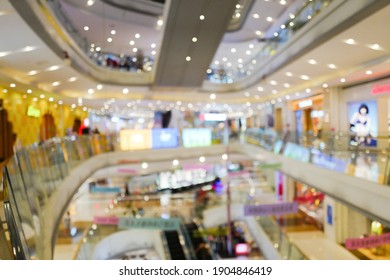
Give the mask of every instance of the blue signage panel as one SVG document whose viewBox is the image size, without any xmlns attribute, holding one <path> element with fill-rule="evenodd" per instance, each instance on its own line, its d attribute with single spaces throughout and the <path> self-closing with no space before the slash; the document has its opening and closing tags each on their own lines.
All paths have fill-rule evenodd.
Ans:
<svg viewBox="0 0 390 280">
<path fill-rule="evenodd" d="M 155 128 L 157 129 L 152 129 L 152 149 L 169 148 L 173 148 L 178 146 L 178 136 L 179 134 L 178 129 L 174 128 L 159 129 Z"/>
</svg>

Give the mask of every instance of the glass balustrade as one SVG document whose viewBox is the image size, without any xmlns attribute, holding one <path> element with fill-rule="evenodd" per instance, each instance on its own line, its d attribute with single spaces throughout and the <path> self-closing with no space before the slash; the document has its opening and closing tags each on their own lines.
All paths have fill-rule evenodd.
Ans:
<svg viewBox="0 0 390 280">
<path fill-rule="evenodd" d="M 213 64 L 208 69 L 205 79 L 211 82 L 220 84 L 233 83 L 240 79 L 250 75 L 258 69 L 266 59 L 274 55 L 290 41 L 294 34 L 319 14 L 333 1 L 331 0 L 308 0 L 294 13 L 290 13 L 290 17 L 274 33 L 270 38 L 258 38 L 259 44 L 263 45 L 260 50 L 244 62 L 240 64 L 236 67 L 227 62 L 226 65 L 221 61 L 217 66 Z"/>
</svg>

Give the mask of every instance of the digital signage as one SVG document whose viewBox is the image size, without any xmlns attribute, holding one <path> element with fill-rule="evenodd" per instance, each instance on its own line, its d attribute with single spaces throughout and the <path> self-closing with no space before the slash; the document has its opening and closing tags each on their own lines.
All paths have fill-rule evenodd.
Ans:
<svg viewBox="0 0 390 280">
<path fill-rule="evenodd" d="M 121 130 L 120 133 L 120 144 L 121 150 L 136 150 L 151 149 L 152 145 L 151 134 L 151 130 Z"/>
<path fill-rule="evenodd" d="M 377 102 L 374 100 L 366 100 L 368 101 L 354 102 L 348 104 L 348 112 L 350 127 L 350 131 L 351 135 L 350 140 L 350 144 L 354 146 L 360 145 L 365 146 L 376 146 L 376 138 L 378 134 L 378 121 Z"/>
<path fill-rule="evenodd" d="M 167 148 L 173 148 L 178 146 L 179 145 L 178 140 L 179 134 L 178 129 L 172 128 L 161 129 L 155 128 L 156 129 L 152 129 L 152 148 L 154 149 Z"/>
<path fill-rule="evenodd" d="M 182 135 L 183 145 L 185 147 L 195 147 L 210 146 L 212 141 L 212 136 L 211 129 L 205 128 L 195 128 L 193 129 L 183 129 Z"/>
</svg>

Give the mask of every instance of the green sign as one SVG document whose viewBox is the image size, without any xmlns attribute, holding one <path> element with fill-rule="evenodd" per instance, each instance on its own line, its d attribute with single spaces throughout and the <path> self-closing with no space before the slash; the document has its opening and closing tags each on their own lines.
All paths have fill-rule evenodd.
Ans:
<svg viewBox="0 0 390 280">
<path fill-rule="evenodd" d="M 139 229 L 162 230 L 178 230 L 180 226 L 180 220 L 176 218 L 165 219 L 159 218 L 133 218 L 121 217 L 119 218 L 118 227 L 120 229 Z"/>
<path fill-rule="evenodd" d="M 27 116 L 29 116 L 39 118 L 41 114 L 41 111 L 38 109 L 37 109 L 30 105 L 31 106 L 28 106 L 27 112 Z"/>
</svg>

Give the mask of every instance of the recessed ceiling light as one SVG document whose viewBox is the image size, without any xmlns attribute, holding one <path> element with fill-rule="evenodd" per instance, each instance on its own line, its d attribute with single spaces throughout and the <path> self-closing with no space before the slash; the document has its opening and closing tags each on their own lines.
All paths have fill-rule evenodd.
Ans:
<svg viewBox="0 0 390 280">
<path fill-rule="evenodd" d="M 236 49 L 235 48 L 231 48 L 231 52 L 234 53 L 236 52 Z"/>
<path fill-rule="evenodd" d="M 261 92 L 264 91 L 264 88 L 260 86 L 258 88 L 257 86 L 257 91 Z"/>
<path fill-rule="evenodd" d="M 290 86 L 290 84 L 289 83 L 285 83 L 282 85 L 286 88 L 289 88 Z"/>
<path fill-rule="evenodd" d="M 109 32 L 113 35 L 115 35 L 116 34 L 116 30 L 111 30 L 111 32 Z"/>
<path fill-rule="evenodd" d="M 131 49 L 134 51 L 132 52 L 137 52 L 139 50 L 136 48 Z"/>
<path fill-rule="evenodd" d="M 217 60 L 215 60 L 214 63 L 215 65 L 219 65 L 219 61 Z"/>
<path fill-rule="evenodd" d="M 89 90 L 88 88 L 88 94 L 92 95 L 93 93 L 94 95 L 94 89 L 90 88 Z"/>
<path fill-rule="evenodd" d="M 310 93 L 311 91 L 308 87 L 305 91 L 306 93 Z"/>
<path fill-rule="evenodd" d="M 44 99 L 45 97 L 44 93 L 43 95 L 42 93 L 40 96 L 41 99 Z"/>
<path fill-rule="evenodd" d="M 134 45 L 135 44 L 134 40 L 133 40 L 129 41 L 129 43 L 130 45 Z"/>
<path fill-rule="evenodd" d="M 304 80 L 309 80 L 309 76 L 305 75 L 301 75 L 300 78 Z"/>
<path fill-rule="evenodd" d="M 52 98 L 51 96 L 49 99 L 49 102 L 53 102 L 54 100 L 53 96 Z"/>
<path fill-rule="evenodd" d="M 238 18 L 242 15 L 240 13 L 236 13 L 235 16 L 237 18 Z"/>
<path fill-rule="evenodd" d="M 226 62 L 227 61 L 227 57 L 223 57 L 222 60 L 222 61 Z"/>
<path fill-rule="evenodd" d="M 313 65 L 317 64 L 316 60 L 312 59 L 311 58 L 308 62 L 308 63 Z"/>
<path fill-rule="evenodd" d="M 145 162 L 143 162 L 141 166 L 144 170 L 145 169 L 148 168 L 148 164 Z"/>
<path fill-rule="evenodd" d="M 239 62 L 237 63 L 243 63 L 243 59 L 241 58 L 240 57 L 237 61 Z"/>
<path fill-rule="evenodd" d="M 272 94 L 277 94 L 278 92 L 278 91 L 274 89 L 273 91 L 272 89 Z"/>
<path fill-rule="evenodd" d="M 13 52 L 7 51 L 3 51 L 5 52 L 0 52 L 0 57 L 3 57 L 8 55 L 12 53 Z"/>
<path fill-rule="evenodd" d="M 286 100 L 289 100 L 290 98 L 289 94 L 288 96 L 287 94 L 285 97 Z"/>
<path fill-rule="evenodd" d="M 190 56 L 186 56 L 186 61 L 191 61 L 191 57 Z"/>
<path fill-rule="evenodd" d="M 251 55 L 251 51 L 249 50 L 247 50 L 246 53 L 246 55 Z"/>
<path fill-rule="evenodd" d="M 96 47 L 95 51 L 96 50 L 98 53 L 101 49 L 101 47 Z"/>
<path fill-rule="evenodd" d="M 54 65 L 49 67 L 45 70 L 49 71 L 53 71 L 57 70 L 61 68 L 62 67 L 58 65 Z"/>
<path fill-rule="evenodd" d="M 356 45 L 357 42 L 353 39 L 349 38 L 351 39 L 348 39 L 344 40 L 345 43 L 351 45 Z"/>
<path fill-rule="evenodd" d="M 275 80 L 271 80 L 270 83 L 272 85 L 277 85 L 277 82 Z"/>
<path fill-rule="evenodd" d="M 286 5 L 287 3 L 288 2 L 284 0 L 280 0 L 279 4 L 280 3 L 282 5 Z"/>
<path fill-rule="evenodd" d="M 249 107 L 251 106 L 251 103 L 250 102 L 246 102 L 246 106 Z"/>
<path fill-rule="evenodd" d="M 33 90 L 29 89 L 28 88 L 27 93 L 31 94 L 33 92 L 31 91 Z"/>
<path fill-rule="evenodd" d="M 286 72 L 286 76 L 291 77 L 294 75 L 290 72 Z"/>
<path fill-rule="evenodd" d="M 92 6 L 94 3 L 94 1 L 92 0 L 88 0 L 87 3 L 88 6 Z"/>
<path fill-rule="evenodd" d="M 293 14 L 289 14 L 290 19 L 294 19 L 295 17 L 295 15 Z"/>
<path fill-rule="evenodd" d="M 283 23 L 280 27 L 281 29 L 285 29 L 286 27 L 285 23 L 284 25 Z"/>
<path fill-rule="evenodd" d="M 337 68 L 335 64 L 328 64 L 327 66 L 332 69 L 336 69 Z"/>
<path fill-rule="evenodd" d="M 229 61 L 226 65 L 228 66 L 226 67 L 231 67 L 232 65 L 231 61 L 230 63 Z"/>
<path fill-rule="evenodd" d="M 128 88 L 124 88 L 122 91 L 123 94 L 128 94 L 129 91 Z"/>
<path fill-rule="evenodd" d="M 192 40 L 192 42 L 197 42 L 197 37 L 193 37 Z"/>
<path fill-rule="evenodd" d="M 372 45 L 368 45 L 368 47 L 374 50 L 383 50 L 383 48 L 378 44 L 370 44 Z"/>
<path fill-rule="evenodd" d="M 341 78 L 340 81 L 341 82 L 343 83 L 347 81 L 346 80 L 345 78 Z"/>
<path fill-rule="evenodd" d="M 328 84 L 325 83 L 321 86 L 323 86 L 323 88 L 328 88 Z"/>
<path fill-rule="evenodd" d="M 252 49 L 254 48 L 254 44 L 249 44 L 249 48 Z"/>
<path fill-rule="evenodd" d="M 100 84 L 98 84 L 96 88 L 99 90 L 100 90 L 104 87 Z"/>
<path fill-rule="evenodd" d="M 247 97 L 251 96 L 250 95 L 250 93 L 249 92 L 245 92 L 244 96 L 245 95 Z"/>
<path fill-rule="evenodd" d="M 263 35 L 261 34 L 263 33 L 259 30 L 255 31 L 255 34 L 259 36 Z"/>
<path fill-rule="evenodd" d="M 107 42 L 112 42 L 113 39 L 110 37 L 108 39 L 107 37 Z"/>
<path fill-rule="evenodd" d="M 367 70 L 365 73 L 368 75 L 370 75 L 374 73 L 370 70 Z"/>
<path fill-rule="evenodd" d="M 136 39 L 140 38 L 141 35 L 138 33 L 136 33 L 135 36 L 135 38 L 138 38 Z"/>
<path fill-rule="evenodd" d="M 39 98 L 35 97 L 33 99 L 34 102 L 38 101 L 38 99 Z"/>
<path fill-rule="evenodd" d="M 200 20 L 204 20 L 205 18 L 205 16 L 204 15 L 200 15 L 199 18 Z"/>
<path fill-rule="evenodd" d="M 69 82 L 73 82 L 77 80 L 77 77 L 72 77 L 68 79 Z"/>
<path fill-rule="evenodd" d="M 209 74 L 213 73 L 212 72 L 212 70 L 210 68 L 205 71 Z"/>
<path fill-rule="evenodd" d="M 270 22 L 274 21 L 273 20 L 273 18 L 271 17 L 267 17 L 267 21 Z"/>
<path fill-rule="evenodd" d="M 258 19 L 260 18 L 259 14 L 255 13 L 251 16 L 253 16 L 253 18 Z"/>
<path fill-rule="evenodd" d="M 160 18 L 157 22 L 158 27 L 159 26 L 162 26 L 163 24 L 163 20 L 161 19 Z"/>
<path fill-rule="evenodd" d="M 54 82 L 53 81 L 52 86 L 55 86 L 53 87 L 60 85 L 62 83 L 58 81 Z"/>
<path fill-rule="evenodd" d="M 273 35 L 274 37 L 278 37 L 279 35 L 279 33 L 278 32 L 274 32 Z"/>
<path fill-rule="evenodd" d="M 16 86 L 16 84 L 12 83 L 10 85 L 11 88 L 15 88 Z"/>
<path fill-rule="evenodd" d="M 156 51 L 154 49 L 151 53 L 152 55 L 156 55 Z"/>
<path fill-rule="evenodd" d="M 156 48 L 156 44 L 154 43 L 152 43 L 151 46 L 151 48 L 154 48 L 152 49 Z"/>
</svg>

